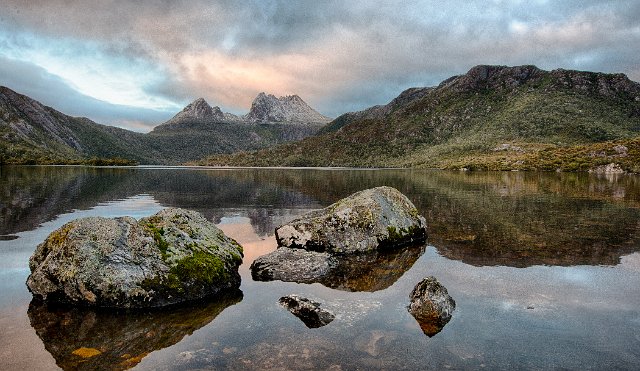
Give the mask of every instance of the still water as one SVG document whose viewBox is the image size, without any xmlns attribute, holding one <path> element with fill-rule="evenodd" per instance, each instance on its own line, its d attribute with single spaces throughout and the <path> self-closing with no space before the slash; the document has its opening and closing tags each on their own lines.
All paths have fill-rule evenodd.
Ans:
<svg viewBox="0 0 640 371">
<path fill-rule="evenodd" d="M 0 370 L 101 369 L 180 370 L 199 369 L 542 369 L 638 369 L 640 365 L 640 177 L 549 173 L 473 173 L 403 170 L 106 168 L 65 167 L 1 167 L 0 172 Z M 164 207 L 180 207 L 199 211 L 245 247 L 241 291 L 222 298 L 162 310 L 127 313 L 49 307 L 33 302 L 24 283 L 29 273 L 28 257 L 52 230 L 75 218 L 87 216 L 149 216 Z M 394 186 L 409 197 L 428 221 L 429 239 L 425 246 L 384 257 L 370 264 L 354 263 L 353 272 L 324 285 L 253 281 L 249 269 L 252 260 L 275 249 L 274 228 L 309 210 L 321 208 L 356 191 L 380 185 Z M 432 274 L 445 286 L 457 304 L 452 320 L 436 335 L 428 338 L 406 308 L 411 290 L 423 278 Z M 278 304 L 279 297 L 295 293 L 318 302 L 336 317 L 328 326 L 311 329 Z M 101 354 L 84 358 L 72 353 L 82 347 L 99 349 Z"/>
</svg>

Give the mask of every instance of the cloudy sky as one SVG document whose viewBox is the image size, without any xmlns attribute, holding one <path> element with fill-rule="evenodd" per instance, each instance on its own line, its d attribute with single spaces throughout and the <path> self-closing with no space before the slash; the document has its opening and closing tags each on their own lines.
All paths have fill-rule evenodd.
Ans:
<svg viewBox="0 0 640 371">
<path fill-rule="evenodd" d="M 625 73 L 633 80 L 640 81 L 640 0 L 596 1 L 587 0 L 383 1 L 287 1 L 146 1 L 0 0 L 0 83 L 71 115 L 86 116 L 98 122 L 144 131 L 166 120 L 195 98 L 203 97 L 211 104 L 233 113 L 246 114 L 254 97 L 263 91 L 277 95 L 297 94 L 323 114 L 334 117 L 342 113 L 386 103 L 408 87 L 435 85 L 447 77 L 464 73 L 476 64 L 518 65 L 531 63 L 548 70 L 558 68 Z"/>
</svg>

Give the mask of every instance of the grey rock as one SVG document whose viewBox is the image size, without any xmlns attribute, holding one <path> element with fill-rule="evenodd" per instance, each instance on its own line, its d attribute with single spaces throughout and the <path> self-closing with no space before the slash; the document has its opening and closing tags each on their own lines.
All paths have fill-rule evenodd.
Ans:
<svg viewBox="0 0 640 371">
<path fill-rule="evenodd" d="M 122 308 L 162 306 L 205 297 L 217 294 L 225 290 L 239 287 L 240 279 L 238 268 L 242 261 L 242 247 L 197 212 L 174 208 L 167 208 L 152 216 L 138 220 L 128 217 L 114 218 L 90 217 L 71 221 L 49 235 L 46 240 L 37 247 L 29 262 L 31 273 L 27 280 L 27 286 L 35 297 L 50 301 L 97 307 L 113 307 Z"/>
<path fill-rule="evenodd" d="M 280 248 L 273 252 L 259 257 L 252 263 L 251 270 L 253 279 L 257 281 L 266 281 L 279 280 L 287 282 L 308 283 L 319 283 L 327 287 L 343 291 L 360 292 L 372 292 L 382 290 L 391 286 L 407 271 L 412 267 L 415 262 L 424 252 L 424 244 L 391 251 L 375 251 L 367 253 L 344 255 L 335 255 L 324 252 L 317 252 L 298 249 Z"/>
<path fill-rule="evenodd" d="M 394 188 L 383 186 L 358 192 L 321 210 L 310 212 L 276 229 L 275 234 L 279 246 L 289 248 L 301 248 L 307 250 L 343 254 L 372 251 L 379 249 L 392 248 L 424 241 L 426 237 L 426 222 L 408 198 Z"/>
<path fill-rule="evenodd" d="M 621 174 L 626 172 L 625 170 L 621 168 L 619 164 L 615 163 L 609 163 L 609 164 L 597 166 L 589 170 L 590 173 L 605 174 Z"/>
<path fill-rule="evenodd" d="M 325 124 L 332 120 L 320 114 L 312 108 L 298 96 L 294 95 L 276 98 L 274 95 L 268 94 L 268 95 L 263 92 L 258 95 L 253 101 L 249 113 L 244 116 L 245 121 L 256 123 L 296 123 L 303 124 L 320 123 Z"/>
<path fill-rule="evenodd" d="M 628 147 L 627 147 L 623 145 L 617 145 L 613 147 L 613 149 L 619 157 L 627 157 L 628 155 Z"/>
<path fill-rule="evenodd" d="M 321 210 L 308 213 L 276 229 L 276 238 L 279 246 L 277 250 L 256 259 L 251 266 L 253 280 L 265 281 L 276 280 L 303 283 L 320 283 L 328 287 L 346 291 L 376 291 L 389 287 L 425 252 L 422 245 L 426 238 L 426 223 L 415 207 L 402 193 L 391 187 L 378 187 L 356 193 Z"/>
<path fill-rule="evenodd" d="M 257 281 L 266 281 L 279 280 L 287 282 L 310 283 L 322 281 L 325 276 L 337 265 L 337 259 L 329 254 L 298 249 L 279 248 L 273 252 L 262 256 L 255 259 L 251 266 L 252 278 Z"/>
<path fill-rule="evenodd" d="M 168 121 L 158 126 L 158 129 L 161 130 L 165 127 L 173 127 L 177 125 L 188 123 L 207 123 L 238 122 L 242 121 L 238 116 L 224 112 L 217 106 L 211 107 L 204 98 L 198 98 L 187 106 Z"/>
<path fill-rule="evenodd" d="M 423 331 L 427 336 L 431 337 L 439 333 L 446 324 L 450 321 L 452 314 L 455 309 L 455 301 L 450 297 L 446 288 L 439 283 L 435 277 L 431 276 L 424 279 L 415 286 L 410 295 L 410 303 L 407 309 L 417 321 Z"/>
<path fill-rule="evenodd" d="M 308 299 L 297 295 L 288 295 L 279 299 L 279 303 L 297 317 L 302 320 L 305 325 L 309 328 L 318 328 L 326 325 L 333 321 L 335 317 L 332 313 L 320 308 L 320 303 Z"/>
</svg>

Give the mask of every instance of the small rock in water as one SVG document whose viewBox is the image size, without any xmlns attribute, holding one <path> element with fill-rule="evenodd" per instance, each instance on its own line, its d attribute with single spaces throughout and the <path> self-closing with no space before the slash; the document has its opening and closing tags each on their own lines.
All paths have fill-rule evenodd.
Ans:
<svg viewBox="0 0 640 371">
<path fill-rule="evenodd" d="M 214 295 L 224 290 L 237 288 L 241 282 L 238 268 L 242 261 L 243 251 L 241 246 L 197 212 L 174 208 L 169 208 L 138 221 L 130 217 L 111 218 L 93 217 L 77 219 L 66 224 L 49 235 L 46 240 L 37 247 L 29 262 L 31 273 L 27 280 L 27 286 L 35 297 L 49 301 L 95 307 L 129 308 L 162 306 Z"/>
<path fill-rule="evenodd" d="M 315 302 L 303 297 L 296 295 L 288 295 L 279 299 L 279 303 L 297 317 L 302 320 L 305 325 L 309 328 L 318 328 L 326 325 L 333 321 L 335 317 L 332 313 L 320 308 L 320 303 Z"/>
<path fill-rule="evenodd" d="M 424 279 L 415 286 L 410 296 L 410 303 L 408 310 L 418 322 L 422 330 L 427 336 L 431 337 L 439 333 L 446 324 L 450 321 L 452 313 L 455 309 L 455 302 L 449 295 L 446 288 L 439 283 L 435 277 L 431 276 Z"/>
</svg>

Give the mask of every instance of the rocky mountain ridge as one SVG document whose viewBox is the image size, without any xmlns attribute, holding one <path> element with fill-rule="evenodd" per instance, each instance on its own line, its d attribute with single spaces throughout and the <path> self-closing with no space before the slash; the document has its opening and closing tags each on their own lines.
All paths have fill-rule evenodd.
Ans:
<svg viewBox="0 0 640 371">
<path fill-rule="evenodd" d="M 518 153 L 532 154 L 544 149 L 571 146 L 617 140 L 628 140 L 640 136 L 640 84 L 623 75 L 558 69 L 546 71 L 530 65 L 509 67 L 480 65 L 472 68 L 465 74 L 451 77 L 433 87 L 407 89 L 388 104 L 371 107 L 362 111 L 343 114 L 323 128 L 317 136 L 292 144 L 287 144 L 254 153 L 245 153 L 228 156 L 217 156 L 198 162 L 206 165 L 273 166 L 328 166 L 474 168 L 519 169 L 536 169 L 535 156 L 531 160 L 513 157 L 509 151 L 495 152 L 505 144 L 522 150 Z M 502 165 L 497 167 L 481 165 L 489 156 Z M 572 165 L 568 168 L 584 168 Z"/>
<path fill-rule="evenodd" d="M 19 163 L 64 163 L 76 161 L 89 157 L 112 158 L 120 157 L 138 161 L 142 158 L 131 148 L 131 142 L 136 142 L 143 135 L 118 128 L 100 125 L 86 118 L 69 116 L 30 98 L 15 92 L 7 87 L 0 87 L 0 147 L 0 162 Z"/>
<path fill-rule="evenodd" d="M 312 123 L 319 124 L 325 124 L 331 121 L 331 119 L 319 113 L 312 108 L 297 95 L 291 95 L 277 98 L 273 95 L 262 92 L 254 99 L 249 113 L 242 117 L 247 121 L 258 123 L 281 122 L 288 122 L 306 124 Z"/>
<path fill-rule="evenodd" d="M 196 160 L 207 155 L 259 149 L 284 142 L 303 139 L 316 133 L 323 124 L 313 123 L 253 123 L 234 115 L 222 112 L 219 107 L 211 107 L 202 97 L 189 105 L 170 120 L 149 133 L 143 134 L 115 127 L 101 125 L 88 119 L 69 116 L 5 87 L 0 87 L 0 159 L 0 163 L 37 164 L 83 163 L 89 159 L 124 159 L 144 164 L 164 164 L 173 165 Z"/>
<path fill-rule="evenodd" d="M 262 92 L 253 101 L 250 110 L 247 114 L 240 116 L 224 112 L 217 106 L 212 107 L 204 98 L 199 98 L 188 105 L 171 119 L 157 126 L 153 131 L 173 130 L 180 129 L 183 124 L 194 126 L 194 124 L 238 123 L 243 124 L 273 124 L 306 125 L 319 127 L 331 121 L 331 119 L 317 112 L 297 95 L 293 95 L 277 98 L 273 95 Z"/>
<path fill-rule="evenodd" d="M 566 70 L 545 71 L 530 65 L 512 67 L 483 65 L 471 68 L 466 74 L 452 77 L 433 87 L 407 89 L 389 103 L 342 115 L 325 126 L 321 123 L 308 123 L 320 116 L 297 96 L 280 97 L 261 93 L 256 98 L 249 113 L 241 117 L 225 115 L 218 107 L 212 107 L 203 99 L 197 99 L 171 120 L 146 135 L 97 124 L 85 118 L 70 117 L 5 87 L 0 91 L 0 163 L 63 163 L 91 157 L 109 158 L 120 157 L 146 164 L 178 164 L 190 161 L 205 165 L 298 166 L 366 166 L 515 169 L 554 169 L 557 156 L 547 150 L 617 141 L 630 148 L 625 161 L 631 165 L 636 157 L 634 139 L 640 137 L 640 85 L 623 75 Z M 590 162 L 581 155 L 567 164 L 566 169 L 588 169 Z M 624 169 L 640 168 L 619 162 Z M 609 159 L 608 154 L 597 161 Z"/>
</svg>

